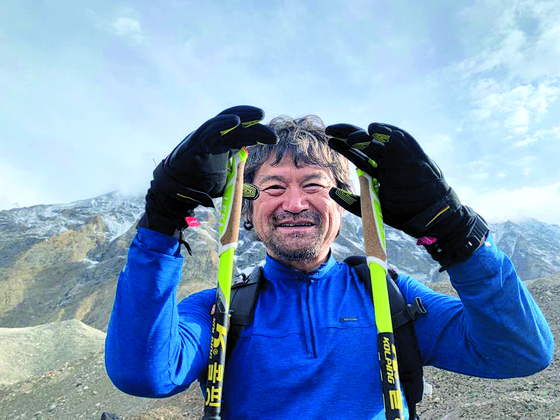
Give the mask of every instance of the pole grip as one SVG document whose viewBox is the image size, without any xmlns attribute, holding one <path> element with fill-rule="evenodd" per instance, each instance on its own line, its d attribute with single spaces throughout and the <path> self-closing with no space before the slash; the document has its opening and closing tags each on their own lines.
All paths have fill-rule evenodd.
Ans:
<svg viewBox="0 0 560 420">
<path fill-rule="evenodd" d="M 361 201 L 361 206 L 364 242 L 367 256 L 372 256 L 382 261 L 386 262 L 387 258 L 384 245 L 382 242 L 385 233 L 379 230 L 384 228 L 376 218 L 375 200 L 379 201 L 375 192 L 372 178 L 368 174 L 358 172 L 359 177 Z"/>
<path fill-rule="evenodd" d="M 237 164 L 237 168 L 234 182 L 231 188 L 233 188 L 229 214 L 227 214 L 227 220 L 220 238 L 220 242 L 222 246 L 233 243 L 237 243 L 239 234 L 242 205 L 243 195 L 243 184 L 245 160 L 240 160 Z"/>
</svg>

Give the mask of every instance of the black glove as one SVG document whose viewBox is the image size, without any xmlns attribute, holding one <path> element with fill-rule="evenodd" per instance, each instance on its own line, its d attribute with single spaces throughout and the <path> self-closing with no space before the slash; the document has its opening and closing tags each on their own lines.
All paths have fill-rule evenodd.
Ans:
<svg viewBox="0 0 560 420">
<path fill-rule="evenodd" d="M 457 195 L 446 182 L 440 169 L 425 153 L 415 139 L 403 130 L 386 124 L 373 123 L 368 126 L 368 132 L 358 127 L 347 124 L 336 124 L 326 128 L 326 134 L 333 137 L 329 140 L 329 146 L 346 157 L 356 165 L 377 180 L 379 184 L 379 196 L 385 223 L 416 238 L 423 238 L 418 242 L 425 246 L 432 256 L 445 269 L 456 262 L 468 259 L 480 245 L 488 232 L 487 223 L 470 208 L 462 205 Z M 355 203 L 352 207 L 355 213 Z"/>
<path fill-rule="evenodd" d="M 181 230 L 188 225 L 184 217 L 195 215 L 193 211 L 199 204 L 208 207 L 213 207 L 212 199 L 222 195 L 225 186 L 227 163 L 230 156 L 242 147 L 257 144 L 275 144 L 277 140 L 276 134 L 267 127 L 258 123 L 265 117 L 262 109 L 250 106 L 237 106 L 225 110 L 205 123 L 195 131 L 187 136 L 154 170 L 154 178 L 146 197 L 146 211 L 136 227 L 144 227 L 172 236 L 176 230 Z"/>
</svg>

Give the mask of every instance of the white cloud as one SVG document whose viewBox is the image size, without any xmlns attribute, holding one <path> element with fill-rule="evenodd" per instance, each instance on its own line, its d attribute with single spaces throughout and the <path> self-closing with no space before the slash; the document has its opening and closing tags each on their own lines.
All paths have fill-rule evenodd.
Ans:
<svg viewBox="0 0 560 420">
<path fill-rule="evenodd" d="M 502 71 L 510 79 L 531 80 L 548 77 L 560 77 L 560 4 L 555 0 L 530 2 L 521 0 L 508 0 L 499 2 L 477 2 L 463 11 L 463 15 L 469 15 L 468 22 L 486 26 L 486 30 L 482 34 L 477 53 L 459 63 L 456 70 L 467 79 L 494 71 Z M 472 31 L 465 31 L 465 37 L 472 38 Z M 531 23 L 532 28 L 527 27 L 526 21 Z M 471 38 L 467 43 L 472 45 L 473 41 Z"/>
<path fill-rule="evenodd" d="M 458 68 L 462 71 L 465 76 L 472 77 L 489 72 L 503 66 L 510 68 L 515 68 L 524 58 L 520 50 L 524 49 L 526 42 L 525 37 L 521 31 L 517 30 L 512 30 L 511 32 L 502 34 L 502 39 L 498 41 L 498 45 L 483 51 L 479 54 L 466 60 L 459 64 Z"/>
<path fill-rule="evenodd" d="M 441 161 L 447 158 L 453 151 L 453 141 L 450 135 L 443 133 L 436 133 L 431 134 L 424 140 L 423 138 L 421 145 L 424 151 L 436 162 Z"/>
<path fill-rule="evenodd" d="M 520 148 L 525 147 L 532 144 L 536 143 L 538 140 L 539 139 L 535 136 L 532 136 L 525 139 L 517 142 L 513 145 L 513 148 Z"/>
<path fill-rule="evenodd" d="M 490 177 L 491 166 L 489 163 L 491 156 L 486 156 L 485 160 L 478 160 L 469 162 L 465 164 L 461 165 L 463 175 L 473 180 L 477 181 L 481 181 L 486 179 Z"/>
<path fill-rule="evenodd" d="M 552 141 L 556 141 L 560 140 L 560 125 L 549 129 L 542 129 L 537 131 L 533 134 L 527 137 L 523 140 L 517 141 L 512 147 L 513 149 L 522 148 L 532 145 L 538 142 L 548 140 Z"/>
<path fill-rule="evenodd" d="M 477 161 L 472 161 L 463 166 L 465 166 L 468 172 L 472 173 L 484 171 L 487 167 L 489 163 L 485 160 L 475 160 Z"/>
<path fill-rule="evenodd" d="M 526 156 L 516 161 L 512 162 L 513 165 L 520 168 L 521 172 L 525 177 L 529 177 L 533 172 L 533 168 L 537 160 L 537 156 Z"/>
<path fill-rule="evenodd" d="M 519 167 L 523 167 L 525 166 L 534 164 L 534 163 L 537 159 L 537 157 L 535 156 L 526 156 L 522 158 L 517 160 L 518 161 L 513 162 L 514 165 Z"/>
<path fill-rule="evenodd" d="M 489 173 L 483 172 L 479 172 L 481 173 L 474 173 L 469 175 L 469 178 L 476 180 L 484 180 L 488 178 L 489 177 Z"/>
<path fill-rule="evenodd" d="M 485 128 L 506 131 L 505 135 L 530 137 L 535 125 L 545 117 L 560 94 L 560 17 L 560 2 L 543 0 L 530 2 L 516 0 L 505 0 L 499 2 L 479 1 L 464 9 L 460 14 L 465 20 L 466 26 L 463 41 L 470 53 L 461 60 L 450 64 L 440 75 L 442 87 L 451 86 L 464 98 L 463 103 L 466 107 L 464 126 L 485 123 Z M 532 143 L 520 142 L 518 148 Z"/>
<path fill-rule="evenodd" d="M 25 171 L 11 165 L 5 162 L 0 161 L 0 179 L 9 180 L 9 182 L 3 182 L 0 197 L 0 210 L 33 205 L 48 200 L 48 195 L 42 187 L 41 177 L 36 174 L 33 175 Z"/>
<path fill-rule="evenodd" d="M 468 187 L 458 188 L 457 191 L 463 203 L 472 207 L 490 222 L 501 222 L 518 218 L 522 216 L 532 217 L 544 222 L 560 224 L 560 217 L 558 209 L 560 208 L 560 182 L 556 182 L 551 184 L 534 187 L 526 187 L 510 190 L 502 189 L 491 191 L 480 195 L 478 190 Z"/>
<path fill-rule="evenodd" d="M 547 81 L 542 82 L 535 87 L 531 84 L 516 86 L 510 89 L 500 88 L 494 80 L 485 80 L 474 83 L 471 93 L 473 109 L 469 114 L 470 118 L 476 121 L 493 120 L 503 120 L 502 126 L 512 133 L 517 135 L 526 133 L 529 129 L 532 122 L 538 121 L 541 116 L 545 114 L 550 104 L 556 100 L 560 92 L 560 88 Z"/>
<path fill-rule="evenodd" d="M 112 23 L 112 27 L 116 35 L 121 36 L 128 36 L 132 37 L 135 41 L 140 42 L 143 40 L 143 35 L 140 23 L 139 21 L 130 18 L 124 17 L 120 17 Z"/>
</svg>

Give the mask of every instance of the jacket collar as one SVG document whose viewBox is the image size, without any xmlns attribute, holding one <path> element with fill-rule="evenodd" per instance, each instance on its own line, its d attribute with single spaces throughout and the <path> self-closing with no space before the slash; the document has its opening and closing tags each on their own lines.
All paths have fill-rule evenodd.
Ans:
<svg viewBox="0 0 560 420">
<path fill-rule="evenodd" d="M 310 272 L 306 273 L 287 266 L 283 263 L 273 258 L 267 254 L 265 264 L 263 268 L 265 277 L 270 280 L 273 279 L 279 279 L 286 280 L 284 279 L 305 280 L 319 280 L 327 276 L 327 274 L 336 263 L 331 251 L 327 260 L 327 261 L 319 266 L 318 268 Z"/>
</svg>

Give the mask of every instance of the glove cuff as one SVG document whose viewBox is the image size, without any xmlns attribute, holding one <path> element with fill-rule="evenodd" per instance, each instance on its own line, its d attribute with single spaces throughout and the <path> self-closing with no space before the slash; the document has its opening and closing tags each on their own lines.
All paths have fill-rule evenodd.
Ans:
<svg viewBox="0 0 560 420">
<path fill-rule="evenodd" d="M 467 206 L 463 206 L 467 221 L 462 228 L 456 229 L 450 237 L 446 237 L 431 244 L 422 244 L 434 259 L 441 265 L 440 272 L 446 270 L 453 265 L 459 262 L 468 260 L 483 243 L 489 231 L 488 225 L 484 219 Z"/>
<path fill-rule="evenodd" d="M 194 205 L 195 208 L 199 204 L 206 207 L 215 208 L 211 197 L 206 193 L 186 187 L 177 182 L 165 169 L 165 159 L 156 168 L 153 173 L 154 177 L 154 181 L 152 181 L 152 189 L 155 182 L 159 191 L 172 199 L 185 202 L 188 205 Z"/>
<path fill-rule="evenodd" d="M 443 198 L 415 217 L 404 224 L 401 230 L 416 238 L 420 238 L 426 236 L 442 237 L 442 230 L 446 230 L 448 224 L 449 230 L 453 230 L 457 211 L 461 209 L 462 205 L 456 193 L 450 188 L 450 192 Z"/>
<path fill-rule="evenodd" d="M 194 210 L 197 206 L 196 202 L 180 201 L 174 198 L 168 196 L 158 189 L 154 180 L 152 181 L 151 186 L 147 193 L 146 198 L 145 212 L 137 224 L 136 228 L 142 227 L 162 233 L 169 236 L 173 236 L 177 230 L 180 231 L 188 225 L 186 218 L 194 216 Z"/>
<path fill-rule="evenodd" d="M 206 207 L 214 207 L 213 200 L 207 193 L 195 190 L 184 186 L 177 182 L 167 171 L 164 159 L 156 168 L 153 174 L 155 179 L 151 182 L 151 186 L 146 196 L 146 203 L 145 212 L 138 223 L 136 227 L 144 227 L 170 236 L 174 235 L 176 231 L 182 231 L 188 224 L 186 218 L 194 216 L 194 210 L 198 205 L 202 205 Z"/>
</svg>

